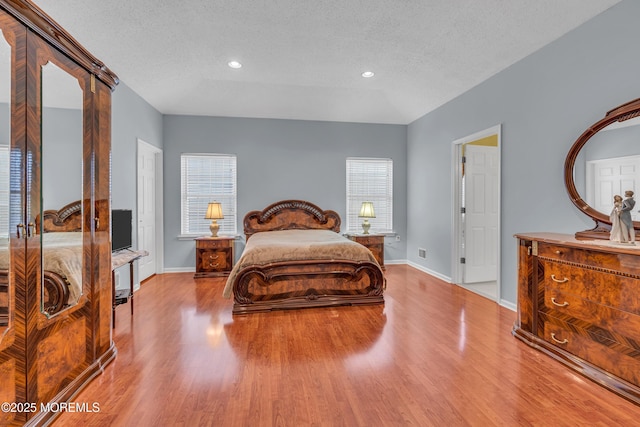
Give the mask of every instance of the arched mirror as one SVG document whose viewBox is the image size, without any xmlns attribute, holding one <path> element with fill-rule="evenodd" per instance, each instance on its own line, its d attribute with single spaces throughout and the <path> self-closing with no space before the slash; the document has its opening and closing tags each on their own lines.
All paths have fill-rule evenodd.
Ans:
<svg viewBox="0 0 640 427">
<path fill-rule="evenodd" d="M 621 195 L 624 199 L 626 191 L 633 191 L 637 199 L 640 188 L 640 107 L 640 98 L 620 106 L 608 112 L 605 117 L 587 129 L 576 141 L 569 151 L 565 163 L 565 184 L 572 202 L 583 212 L 595 221 L 595 228 L 576 233 L 577 239 L 608 239 L 611 228 L 610 214 L 613 208 L 614 196 Z M 637 204 L 632 211 L 634 233 L 640 230 L 640 204 Z"/>
<path fill-rule="evenodd" d="M 0 30 L 0 340 L 8 328 L 11 317 L 12 290 L 10 286 L 10 256 L 9 245 L 11 233 L 10 226 L 10 186 L 11 168 L 10 164 L 11 142 L 11 47 Z"/>
<path fill-rule="evenodd" d="M 77 79 L 51 61 L 42 66 L 41 75 L 42 113 L 41 141 L 42 145 L 41 158 L 42 169 L 41 178 L 42 211 L 40 217 L 36 219 L 36 233 L 39 238 L 42 249 L 42 311 L 48 316 L 54 315 L 76 304 L 82 295 L 83 267 L 83 214 L 82 210 L 83 186 L 83 92 Z"/>
</svg>

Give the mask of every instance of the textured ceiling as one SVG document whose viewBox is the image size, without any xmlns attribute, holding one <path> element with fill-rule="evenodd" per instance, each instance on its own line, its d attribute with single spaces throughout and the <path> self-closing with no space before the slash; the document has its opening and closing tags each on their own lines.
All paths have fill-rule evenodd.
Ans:
<svg viewBox="0 0 640 427">
<path fill-rule="evenodd" d="M 194 0 L 182 2 L 163 0 L 136 0 L 112 2 L 101 0 L 35 0 L 36 4 L 63 26 L 83 45 L 117 74 L 124 83 L 163 114 L 177 114 L 407 124 L 459 95 L 610 7 L 620 0 L 272 0 Z M 244 65 L 239 71 L 229 68 L 226 64 L 234 58 Z M 364 79 L 360 74 L 366 70 L 375 71 L 374 78 Z"/>
</svg>

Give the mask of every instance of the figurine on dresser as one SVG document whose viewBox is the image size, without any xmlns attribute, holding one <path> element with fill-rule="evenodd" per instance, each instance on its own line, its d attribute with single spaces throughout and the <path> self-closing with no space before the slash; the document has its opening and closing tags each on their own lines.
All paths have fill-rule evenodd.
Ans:
<svg viewBox="0 0 640 427">
<path fill-rule="evenodd" d="M 628 241 L 628 234 L 627 225 L 621 221 L 621 216 L 623 205 L 623 198 L 619 195 L 614 195 L 614 205 L 610 215 L 611 224 L 610 239 L 613 242 L 618 242 L 622 243 Z"/>
<path fill-rule="evenodd" d="M 631 244 L 635 244 L 635 231 L 633 225 L 631 216 L 631 212 L 635 205 L 634 192 L 630 190 L 625 191 L 625 198 L 622 203 L 622 206 L 620 212 L 620 222 L 626 226 L 623 230 L 626 238 L 625 241 L 629 241 Z"/>
</svg>

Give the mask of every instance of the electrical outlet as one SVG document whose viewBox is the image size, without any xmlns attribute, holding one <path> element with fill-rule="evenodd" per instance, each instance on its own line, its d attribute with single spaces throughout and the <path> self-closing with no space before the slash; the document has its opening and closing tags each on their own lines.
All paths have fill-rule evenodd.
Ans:
<svg viewBox="0 0 640 427">
<path fill-rule="evenodd" d="M 420 248 L 418 248 L 418 255 L 421 259 L 422 258 L 426 259 L 426 249 Z"/>
</svg>

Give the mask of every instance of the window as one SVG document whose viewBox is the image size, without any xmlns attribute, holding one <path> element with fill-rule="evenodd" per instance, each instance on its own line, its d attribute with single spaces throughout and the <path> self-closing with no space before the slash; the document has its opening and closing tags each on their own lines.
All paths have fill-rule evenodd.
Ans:
<svg viewBox="0 0 640 427">
<path fill-rule="evenodd" d="M 216 201 L 222 204 L 224 218 L 217 221 L 220 226 L 219 234 L 235 235 L 237 231 L 236 208 L 237 190 L 236 181 L 236 156 L 219 154 L 181 154 L 181 235 L 206 235 L 210 233 L 209 228 L 210 220 L 204 219 L 209 202 Z"/>
<path fill-rule="evenodd" d="M 346 162 L 347 202 L 347 232 L 362 232 L 361 226 L 363 219 L 358 217 L 362 202 L 367 201 L 373 202 L 376 218 L 369 219 L 371 226 L 370 232 L 383 233 L 393 233 L 393 159 L 367 158 L 347 158 Z"/>
</svg>

